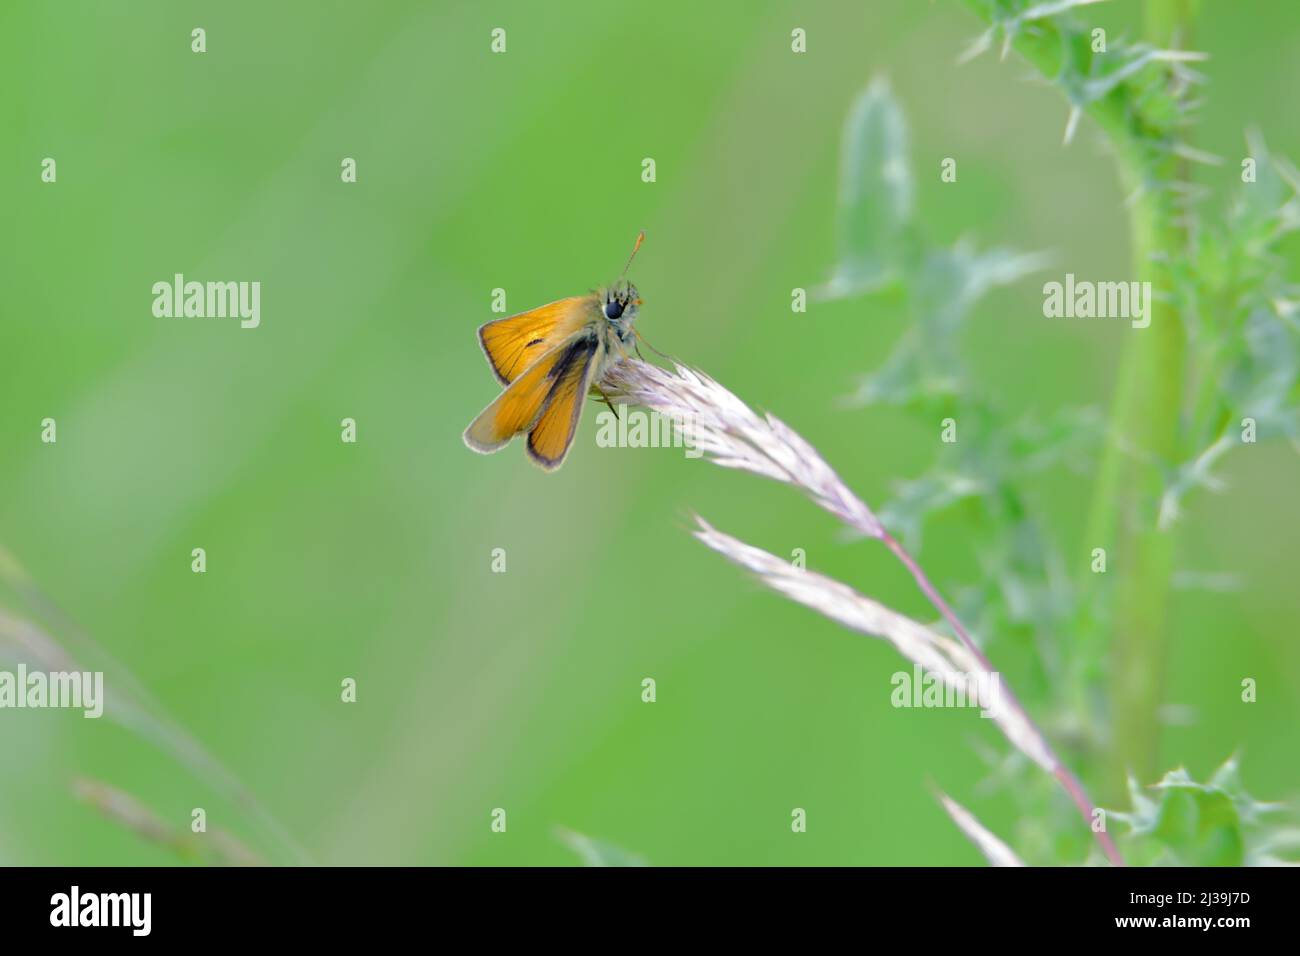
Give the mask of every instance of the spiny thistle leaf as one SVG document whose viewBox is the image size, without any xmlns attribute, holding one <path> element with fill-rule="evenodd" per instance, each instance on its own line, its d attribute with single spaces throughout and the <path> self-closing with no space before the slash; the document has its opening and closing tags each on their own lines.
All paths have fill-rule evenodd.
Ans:
<svg viewBox="0 0 1300 956">
<path fill-rule="evenodd" d="M 828 284 L 819 291 L 822 297 L 837 298 L 880 289 L 900 278 L 907 235 L 912 225 L 914 188 L 909 162 L 907 127 L 898 104 L 884 79 L 878 79 L 855 101 L 845 126 L 837 225 L 838 264 Z"/>
<path fill-rule="evenodd" d="M 888 527 L 892 528 L 910 550 L 919 552 L 922 538 L 922 529 L 926 520 L 934 514 L 945 510 L 962 501 L 990 493 L 991 488 L 975 476 L 936 468 L 927 472 L 917 479 L 901 482 L 897 486 L 894 496 L 880 511 L 881 520 Z"/>
<path fill-rule="evenodd" d="M 961 393 L 963 383 L 960 375 L 942 366 L 955 364 L 951 361 L 936 361 L 935 352 L 926 346 L 918 329 L 909 329 L 879 369 L 863 378 L 854 392 L 843 401 L 849 408 L 881 404 L 916 409 L 943 406 Z"/>
<path fill-rule="evenodd" d="M 900 283 L 907 297 L 912 326 L 879 371 L 863 380 L 847 403 L 854 405 L 881 403 L 928 409 L 963 390 L 965 374 L 958 357 L 955 335 L 976 302 L 994 288 L 1010 284 L 1047 264 L 1048 257 L 999 248 L 980 252 L 964 240 L 950 248 L 930 247 L 913 224 L 913 187 L 906 120 L 900 105 L 884 82 L 877 79 L 856 101 L 846 121 L 838 205 L 838 258 L 830 280 L 817 291 L 820 299 L 842 299 L 878 291 Z"/>
<path fill-rule="evenodd" d="M 1203 79 L 1186 65 L 1206 58 L 1205 54 L 1180 50 L 1167 50 L 1114 37 L 1102 49 L 1095 49 L 1091 24 L 1083 24 L 1072 14 L 1074 8 L 1089 5 L 1085 0 L 1033 3 L 1028 0 L 967 0 L 967 4 L 990 25 L 961 59 L 965 61 L 1000 43 L 1003 58 L 1014 45 L 1061 91 L 1071 108 L 1065 140 L 1069 143 L 1080 112 L 1094 113 L 1100 123 L 1129 138 L 1136 147 L 1156 152 L 1172 150 L 1180 140 L 1180 130 L 1194 106 L 1187 93 Z"/>
<path fill-rule="evenodd" d="M 1128 825 L 1128 853 L 1134 862 L 1195 866 L 1273 865 L 1291 862 L 1287 857 L 1300 847 L 1293 838 L 1294 828 L 1272 827 L 1272 819 L 1289 809 L 1284 805 L 1258 801 L 1248 794 L 1241 783 L 1237 759 L 1232 757 L 1216 770 L 1207 783 L 1196 782 L 1184 767 L 1171 770 L 1150 787 L 1141 788 L 1130 778 L 1131 813 L 1111 811 L 1110 817 Z"/>
</svg>

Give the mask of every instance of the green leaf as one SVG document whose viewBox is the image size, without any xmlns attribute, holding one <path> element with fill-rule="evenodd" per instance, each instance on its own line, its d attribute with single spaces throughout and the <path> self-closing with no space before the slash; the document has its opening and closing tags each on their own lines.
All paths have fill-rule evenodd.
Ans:
<svg viewBox="0 0 1300 956">
<path fill-rule="evenodd" d="M 829 282 L 819 291 L 823 298 L 840 298 L 878 290 L 900 279 L 913 213 L 914 186 L 910 166 L 908 129 L 901 109 L 884 79 L 878 79 L 855 102 L 847 120 L 844 134 L 837 228 L 837 264 Z"/>
<path fill-rule="evenodd" d="M 938 249 L 926 254 L 917 267 L 908 269 L 909 309 L 914 323 L 879 370 L 865 377 L 847 402 L 852 405 L 888 404 L 929 411 L 968 391 L 964 366 L 959 359 L 957 334 L 975 303 L 995 287 L 1010 284 L 1047 264 L 1046 255 L 1021 253 L 999 248 L 977 253 L 968 243 L 961 242 L 949 249 Z"/>
<path fill-rule="evenodd" d="M 959 371 L 944 367 L 945 363 L 939 360 L 934 350 L 923 346 L 914 329 L 903 337 L 882 366 L 874 372 L 864 377 L 857 388 L 846 400 L 846 404 L 853 406 L 884 404 L 917 409 L 942 406 L 962 391 L 963 381 Z"/>
<path fill-rule="evenodd" d="M 1223 393 L 1234 413 L 1255 418 L 1261 429 L 1294 438 L 1299 435 L 1294 392 L 1300 376 L 1300 336 L 1269 309 L 1257 308 L 1249 315 L 1244 328 L 1244 348 L 1225 377 Z"/>
<path fill-rule="evenodd" d="M 1041 253 L 1021 253 L 1001 247 L 979 252 L 968 242 L 962 241 L 948 249 L 935 250 L 928 255 L 914 284 L 915 315 L 930 334 L 949 337 L 961 327 L 975 303 L 995 288 L 1012 284 L 1025 276 L 1041 269 L 1050 262 L 1050 257 Z"/>
<path fill-rule="evenodd" d="M 1205 784 L 1195 781 L 1183 767 L 1169 772 L 1157 783 L 1143 791 L 1130 779 L 1130 798 L 1134 809 L 1129 813 L 1111 811 L 1110 818 L 1127 824 L 1131 862 L 1188 866 L 1272 865 L 1287 862 L 1300 848 L 1300 830 L 1272 825 L 1272 819 L 1289 807 L 1257 801 L 1246 792 L 1240 780 L 1236 757 L 1225 762 Z"/>
<path fill-rule="evenodd" d="M 965 474 L 937 470 L 933 470 L 920 478 L 900 483 L 894 497 L 880 510 L 879 517 L 884 524 L 900 535 L 909 549 L 919 551 L 922 526 L 926 517 L 932 513 L 941 511 L 961 501 L 988 493 L 989 489 L 981 482 Z"/>
<path fill-rule="evenodd" d="M 1185 865 L 1212 866 L 1240 866 L 1243 860 L 1244 851 L 1240 823 L 1230 799 L 1225 794 L 1187 789 L 1173 789 L 1164 798 L 1154 836 L 1177 854 Z"/>
</svg>

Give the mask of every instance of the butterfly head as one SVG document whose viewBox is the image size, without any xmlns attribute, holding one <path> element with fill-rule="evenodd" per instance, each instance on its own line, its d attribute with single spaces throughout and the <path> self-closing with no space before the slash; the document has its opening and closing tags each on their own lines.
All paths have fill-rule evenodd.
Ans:
<svg viewBox="0 0 1300 956">
<path fill-rule="evenodd" d="M 633 284 L 621 281 L 603 292 L 601 310 L 606 320 L 620 329 L 629 329 L 634 321 L 642 300 Z"/>
</svg>

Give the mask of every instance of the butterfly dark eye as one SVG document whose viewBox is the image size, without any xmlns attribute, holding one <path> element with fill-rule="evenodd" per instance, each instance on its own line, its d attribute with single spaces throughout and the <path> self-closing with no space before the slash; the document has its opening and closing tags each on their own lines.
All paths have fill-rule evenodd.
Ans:
<svg viewBox="0 0 1300 956">
<path fill-rule="evenodd" d="M 613 320 L 619 318 L 623 313 L 625 307 L 623 302 L 616 300 L 607 301 L 604 306 L 604 313 L 607 319 Z"/>
</svg>

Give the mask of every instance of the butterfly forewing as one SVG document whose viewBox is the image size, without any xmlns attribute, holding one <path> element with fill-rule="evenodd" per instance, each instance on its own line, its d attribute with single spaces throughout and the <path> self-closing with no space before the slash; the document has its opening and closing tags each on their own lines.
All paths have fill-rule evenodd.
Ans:
<svg viewBox="0 0 1300 956">
<path fill-rule="evenodd" d="M 479 339 L 495 375 L 503 385 L 509 385 L 545 353 L 564 342 L 591 320 L 591 311 L 600 309 L 591 296 L 576 296 L 559 300 L 513 316 L 487 323 L 479 329 Z"/>
</svg>

